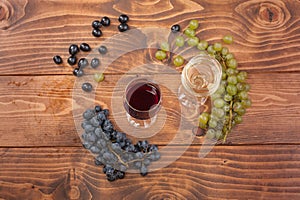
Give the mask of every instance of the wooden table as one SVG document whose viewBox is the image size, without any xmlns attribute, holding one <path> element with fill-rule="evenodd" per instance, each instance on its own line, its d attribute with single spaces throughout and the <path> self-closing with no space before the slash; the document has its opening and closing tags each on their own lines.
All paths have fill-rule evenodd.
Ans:
<svg viewBox="0 0 300 200">
<path fill-rule="evenodd" d="M 254 0 L 248 1 L 237 0 L 233 1 L 149 0 L 122 0 L 116 1 L 102 0 L 76 1 L 66 0 L 1 0 L 0 5 L 0 162 L 0 199 L 10 200 L 15 199 L 150 199 L 300 199 L 300 150 L 299 145 L 300 95 L 300 2 L 295 0 L 275 1 Z M 72 74 L 72 67 L 55 65 L 52 60 L 53 55 L 60 54 L 66 61 L 68 46 L 72 43 L 88 42 L 94 48 L 99 42 L 117 33 L 117 18 L 121 12 L 130 15 L 130 24 L 131 28 L 152 26 L 167 28 L 176 23 L 185 28 L 191 18 L 200 20 L 199 37 L 212 42 L 218 41 L 224 34 L 231 33 L 236 41 L 230 47 L 239 62 L 239 68 L 249 73 L 249 82 L 252 87 L 250 94 L 253 104 L 244 117 L 244 122 L 231 133 L 228 139 L 230 144 L 217 146 L 203 159 L 198 158 L 198 152 L 201 145 L 201 139 L 197 138 L 184 154 L 174 163 L 145 177 L 134 174 L 127 174 L 127 178 L 110 183 L 106 180 L 101 168 L 94 165 L 93 156 L 86 150 L 82 148 L 80 139 L 75 128 L 72 113 L 72 96 L 73 84 L 76 79 Z M 106 74 L 105 86 L 95 101 L 110 109 L 111 88 L 126 70 L 121 66 L 126 66 L 134 60 L 144 59 L 131 55 L 131 59 L 121 59 L 116 64 L 119 69 Z M 104 30 L 104 36 L 99 40 L 91 36 L 91 21 L 105 15 L 112 19 L 112 25 Z M 168 127 L 162 134 L 148 139 L 153 143 L 164 147 L 173 136 L 179 113 L 174 109 L 173 126 Z M 171 102 L 173 97 L 167 99 Z"/>
</svg>

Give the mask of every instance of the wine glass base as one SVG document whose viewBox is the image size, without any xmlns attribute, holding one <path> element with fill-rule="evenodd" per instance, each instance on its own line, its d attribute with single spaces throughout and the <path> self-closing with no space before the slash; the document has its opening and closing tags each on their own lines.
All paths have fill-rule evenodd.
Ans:
<svg viewBox="0 0 300 200">
<path fill-rule="evenodd" d="M 182 113 L 185 117 L 192 118 L 196 118 L 199 116 L 200 112 L 200 106 L 204 105 L 207 99 L 207 97 L 197 97 L 187 92 L 183 86 L 181 84 L 180 87 L 178 89 L 178 97 L 179 101 L 181 104 L 183 109 Z"/>
<path fill-rule="evenodd" d="M 129 123 L 131 125 L 136 128 L 142 128 L 146 129 L 150 127 L 156 122 L 157 116 L 158 115 L 156 115 L 151 118 L 143 120 L 141 120 L 134 118 L 127 113 L 126 114 L 127 120 Z"/>
</svg>

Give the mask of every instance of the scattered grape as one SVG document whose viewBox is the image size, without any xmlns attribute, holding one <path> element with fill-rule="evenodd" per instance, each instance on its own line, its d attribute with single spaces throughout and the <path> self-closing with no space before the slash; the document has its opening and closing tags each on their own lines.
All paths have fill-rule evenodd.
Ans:
<svg viewBox="0 0 300 200">
<path fill-rule="evenodd" d="M 198 43 L 197 48 L 200 50 L 206 50 L 208 46 L 208 42 L 204 40 L 202 40 Z"/>
<path fill-rule="evenodd" d="M 179 55 L 175 57 L 173 62 L 176 67 L 182 66 L 184 62 L 184 58 L 181 56 Z"/>
<path fill-rule="evenodd" d="M 197 46 L 199 42 L 199 38 L 197 37 L 190 37 L 187 42 L 189 46 Z"/>
<path fill-rule="evenodd" d="M 229 44 L 231 44 L 233 41 L 233 37 L 230 35 L 225 35 L 223 38 L 224 43 Z"/>
<path fill-rule="evenodd" d="M 170 50 L 169 43 L 167 42 L 162 42 L 160 46 L 161 50 L 165 51 L 169 51 Z"/>
<path fill-rule="evenodd" d="M 185 42 L 183 37 L 181 36 L 177 36 L 175 40 L 175 42 L 176 46 L 180 47 L 184 46 L 184 44 Z"/>
<path fill-rule="evenodd" d="M 184 31 L 184 34 L 189 37 L 194 37 L 196 34 L 195 30 L 188 28 Z"/>
<path fill-rule="evenodd" d="M 166 53 L 164 51 L 160 50 L 158 50 L 155 54 L 156 59 L 160 60 L 164 60 L 166 57 Z"/>
<path fill-rule="evenodd" d="M 189 23 L 189 28 L 193 30 L 197 29 L 199 25 L 199 24 L 198 20 L 191 20 Z"/>
</svg>

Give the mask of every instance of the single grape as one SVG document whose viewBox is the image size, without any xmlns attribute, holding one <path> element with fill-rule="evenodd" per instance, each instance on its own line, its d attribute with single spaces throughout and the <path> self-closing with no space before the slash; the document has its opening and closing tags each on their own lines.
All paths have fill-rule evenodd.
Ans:
<svg viewBox="0 0 300 200">
<path fill-rule="evenodd" d="M 199 117 L 199 122 L 203 124 L 207 124 L 208 121 L 210 117 L 209 113 L 205 112 L 201 113 L 201 115 Z"/>
<path fill-rule="evenodd" d="M 247 84 L 244 84 L 244 90 L 248 92 L 251 88 L 249 84 L 245 83 Z"/>
<path fill-rule="evenodd" d="M 216 92 L 217 93 L 221 95 L 225 92 L 225 86 L 224 85 L 220 85 Z"/>
<path fill-rule="evenodd" d="M 218 52 L 222 50 L 222 44 L 217 42 L 217 44 L 216 42 L 213 46 L 214 50 Z"/>
<path fill-rule="evenodd" d="M 159 50 L 155 53 L 155 57 L 159 60 L 162 60 L 166 58 L 166 53 L 164 51 L 160 50 Z"/>
<path fill-rule="evenodd" d="M 237 67 L 237 61 L 233 58 L 231 59 L 226 61 L 226 65 L 231 68 L 236 69 Z"/>
<path fill-rule="evenodd" d="M 252 102 L 251 101 L 250 99 L 245 99 L 247 100 L 242 100 L 241 103 L 244 108 L 247 108 L 251 107 Z"/>
<path fill-rule="evenodd" d="M 197 46 L 199 42 L 199 38 L 197 37 L 190 37 L 187 42 L 189 46 L 193 46 L 191 47 L 196 46 Z"/>
<path fill-rule="evenodd" d="M 238 98 L 241 100 L 247 100 L 248 98 L 248 93 L 246 91 L 242 91 L 238 93 Z"/>
<path fill-rule="evenodd" d="M 231 53 L 229 53 L 225 56 L 226 60 L 229 60 L 234 58 L 234 55 Z"/>
<path fill-rule="evenodd" d="M 245 85 L 242 83 L 237 83 L 236 85 L 238 92 L 246 90 L 245 89 Z"/>
<path fill-rule="evenodd" d="M 209 121 L 208 125 L 210 126 L 208 127 L 215 128 L 217 125 L 217 120 L 213 119 L 212 117 Z"/>
<path fill-rule="evenodd" d="M 233 105 L 233 110 L 236 112 L 244 107 L 242 106 L 241 102 L 235 102 Z"/>
<path fill-rule="evenodd" d="M 214 106 L 217 108 L 222 108 L 224 106 L 225 102 L 223 99 L 219 98 L 215 100 L 214 101 Z"/>
<path fill-rule="evenodd" d="M 229 44 L 231 44 L 233 41 L 233 37 L 230 35 L 225 35 L 223 38 L 224 43 Z"/>
<path fill-rule="evenodd" d="M 206 50 L 208 46 L 208 42 L 204 40 L 200 40 L 200 41 L 197 46 L 198 49 L 201 50 Z"/>
<path fill-rule="evenodd" d="M 237 77 L 237 81 L 240 82 L 245 82 L 247 77 L 248 76 L 246 76 L 241 72 L 239 73 L 238 73 Z"/>
<path fill-rule="evenodd" d="M 103 73 L 95 73 L 94 76 L 94 80 L 97 82 L 102 82 L 104 79 L 105 78 Z"/>
<path fill-rule="evenodd" d="M 221 53 L 224 57 L 225 56 L 229 53 L 229 49 L 227 47 L 223 47 L 221 51 Z"/>
<path fill-rule="evenodd" d="M 224 105 L 223 109 L 225 112 L 229 112 L 230 111 L 230 107 L 227 103 L 226 105 Z"/>
<path fill-rule="evenodd" d="M 243 108 L 236 110 L 235 112 L 239 115 L 241 116 L 245 114 L 246 110 Z"/>
<path fill-rule="evenodd" d="M 200 122 L 199 123 L 199 127 L 202 129 L 206 129 L 207 125 Z"/>
<path fill-rule="evenodd" d="M 189 28 L 193 30 L 197 29 L 199 25 L 199 24 L 198 20 L 191 20 L 189 23 Z"/>
<path fill-rule="evenodd" d="M 229 76 L 228 75 L 227 82 L 230 84 L 236 85 L 237 83 L 237 77 L 233 75 Z"/>
<path fill-rule="evenodd" d="M 208 129 L 206 134 L 206 138 L 209 139 L 214 139 L 216 135 L 214 130 L 212 129 Z"/>
<path fill-rule="evenodd" d="M 235 75 L 236 74 L 235 70 L 231 68 L 227 68 L 226 70 L 226 74 L 229 76 Z"/>
<path fill-rule="evenodd" d="M 160 46 L 161 50 L 165 51 L 169 51 L 170 50 L 169 45 L 169 43 L 167 42 L 162 42 Z"/>
<path fill-rule="evenodd" d="M 238 124 L 242 123 L 242 116 L 238 115 L 237 114 L 234 118 L 235 123 Z"/>
<path fill-rule="evenodd" d="M 233 96 L 237 94 L 237 87 L 235 85 L 229 84 L 228 84 L 226 88 L 226 90 L 228 94 Z"/>
<path fill-rule="evenodd" d="M 184 58 L 181 56 L 179 55 L 175 57 L 173 62 L 175 66 L 179 67 L 179 66 L 183 65 L 184 61 Z"/>
<path fill-rule="evenodd" d="M 180 47 L 184 46 L 184 44 L 185 42 L 183 37 L 182 36 L 178 36 L 177 38 L 176 36 L 175 42 L 176 46 Z"/>
<path fill-rule="evenodd" d="M 209 45 L 207 49 L 207 52 L 210 54 L 214 55 L 216 52 L 213 47 L 213 45 Z"/>
<path fill-rule="evenodd" d="M 224 98 L 225 102 L 226 100 L 227 102 L 232 101 L 233 97 L 231 95 L 227 94 L 225 94 L 223 98 Z"/>
<path fill-rule="evenodd" d="M 195 30 L 188 28 L 184 31 L 184 34 L 189 37 L 194 37 L 196 34 Z"/>
<path fill-rule="evenodd" d="M 220 119 L 225 116 L 225 112 L 222 108 L 218 108 L 214 107 L 213 109 L 212 107 L 212 115 L 216 117 L 218 119 Z"/>
</svg>

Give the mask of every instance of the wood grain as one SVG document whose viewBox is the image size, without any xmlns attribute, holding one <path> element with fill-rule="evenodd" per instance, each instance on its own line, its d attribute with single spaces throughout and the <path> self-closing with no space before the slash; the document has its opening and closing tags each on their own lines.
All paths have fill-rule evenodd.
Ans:
<svg viewBox="0 0 300 200">
<path fill-rule="evenodd" d="M 0 83 L 0 120 L 0 142 L 0 146 L 77 146 L 81 144 L 75 127 L 72 109 L 72 102 L 75 109 L 84 110 L 91 107 L 95 104 L 99 104 L 106 108 L 112 109 L 111 104 L 112 95 L 119 79 L 124 76 L 133 77 L 130 75 L 106 75 L 106 80 L 97 86 L 95 100 L 82 91 L 79 83 L 73 90 L 74 82 L 83 81 L 86 79 L 76 79 L 72 76 L 6 76 L 1 78 Z M 235 144 L 298 143 L 297 137 L 300 128 L 299 119 L 300 106 L 299 102 L 300 84 L 298 73 L 287 74 L 275 73 L 271 74 L 267 73 L 262 74 L 249 74 L 249 82 L 252 87 L 250 94 L 253 102 L 253 106 L 248 111 L 244 118 L 244 122 L 235 129 L 229 137 L 229 141 Z M 180 114 L 179 103 L 176 96 L 164 87 L 163 92 L 164 106 L 167 110 L 168 118 L 166 125 L 160 132 L 150 139 L 153 143 L 162 144 L 168 144 L 177 132 L 180 121 Z M 175 75 L 164 75 L 165 81 L 174 80 Z M 122 92 L 118 92 L 113 98 L 117 98 L 121 101 Z M 114 122 L 121 116 L 112 114 L 111 118 Z M 81 113 L 74 117 L 80 120 Z M 201 143 L 201 139 L 196 139 L 195 143 Z M 175 84 L 169 87 L 176 87 Z M 43 138 L 42 142 L 39 138 Z"/>
<path fill-rule="evenodd" d="M 199 147 L 190 147 L 181 158 L 167 167 L 151 173 L 144 178 L 137 174 L 126 174 L 126 178 L 112 183 L 106 181 L 101 167 L 94 166 L 92 155 L 81 148 L 0 148 L 0 198 L 13 200 L 22 199 L 82 199 L 82 200 L 103 198 L 108 199 L 191 199 L 300 199 L 300 176 L 299 169 L 300 150 L 298 145 L 267 145 L 259 146 L 238 146 L 234 147 L 224 146 L 215 147 L 213 151 L 204 159 L 197 158 Z M 162 156 L 162 161 L 178 152 L 175 146 L 167 157 Z"/>
<path fill-rule="evenodd" d="M 235 53 L 241 68 L 251 71 L 299 71 L 299 64 L 300 28 L 299 11 L 300 5 L 299 1 L 276 1 L 272 2 L 259 0 L 245 1 L 232 1 L 228 2 L 218 1 L 211 2 L 207 1 L 198 2 L 173 0 L 164 2 L 160 1 L 129 1 L 104 1 L 100 2 L 95 0 L 83 3 L 78 1 L 70 3 L 66 1 L 41 1 L 37 0 L 27 1 L 6 1 L 2 5 L 1 13 L 2 19 L 0 29 L 0 74 L 70 74 L 71 70 L 68 66 L 61 67 L 53 64 L 52 57 L 57 54 L 62 55 L 65 61 L 68 56 L 68 48 L 70 44 L 75 43 L 88 42 L 94 48 L 106 39 L 118 33 L 117 28 L 117 18 L 120 13 L 129 13 L 131 20 L 129 24 L 133 29 L 148 26 L 153 26 L 161 28 L 170 28 L 171 24 L 180 23 L 184 29 L 190 19 L 197 19 L 201 22 L 198 32 L 200 38 L 213 42 L 219 40 L 224 35 L 230 33 L 235 37 L 235 43 L 229 48 Z M 104 36 L 99 39 L 91 37 L 91 21 L 105 15 L 111 17 L 112 25 L 104 30 Z M 125 45 L 121 43 L 117 45 Z"/>
</svg>

